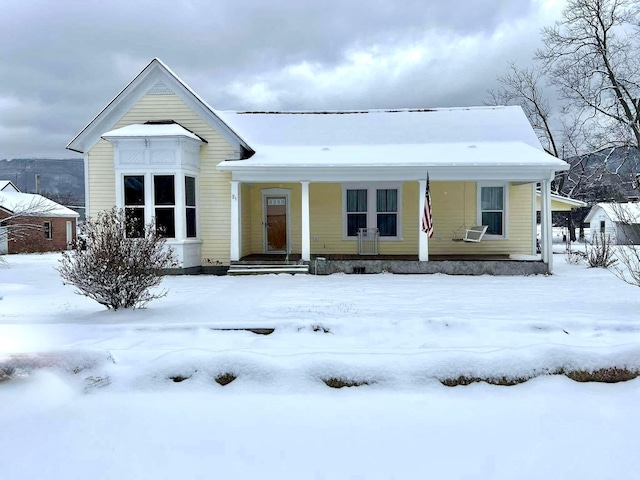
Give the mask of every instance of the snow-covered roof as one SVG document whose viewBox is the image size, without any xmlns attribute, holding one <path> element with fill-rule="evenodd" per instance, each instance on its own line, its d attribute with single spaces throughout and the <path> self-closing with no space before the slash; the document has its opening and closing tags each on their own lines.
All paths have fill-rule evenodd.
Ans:
<svg viewBox="0 0 640 480">
<path fill-rule="evenodd" d="M 40 195 L 17 192 L 5 191 L 0 191 L 0 207 L 12 213 L 23 212 L 28 212 L 29 216 L 35 214 L 42 217 L 77 217 L 78 213 L 74 211 Z"/>
<path fill-rule="evenodd" d="M 423 178 L 427 168 L 434 180 L 449 180 L 490 176 L 494 179 L 510 178 L 527 181 L 548 176 L 550 172 L 568 169 L 567 163 L 546 153 L 520 107 L 486 107 L 325 112 L 218 112 L 219 117 L 235 131 L 240 132 L 255 152 L 249 159 L 229 160 L 220 163 L 217 168 L 224 171 L 233 171 L 235 178 L 245 181 L 268 178 L 271 173 L 283 180 L 289 177 L 317 181 L 335 180 L 343 172 L 342 181 L 349 170 L 353 178 L 360 176 L 360 181 L 365 181 L 363 167 L 373 167 L 367 170 L 378 180 L 382 177 L 397 180 Z"/>
<path fill-rule="evenodd" d="M 612 222 L 631 223 L 640 223 L 640 203 L 611 203 L 599 203 L 593 206 L 585 219 L 585 223 L 590 223 L 596 215 L 598 211 L 602 210 L 609 218 Z"/>
<path fill-rule="evenodd" d="M 483 142 L 522 142 L 542 151 L 542 147 L 521 108 L 516 106 L 422 109 L 312 112 L 243 112 L 217 111 L 218 116 L 237 132 L 258 152 L 266 146 L 309 146 L 332 147 L 340 145 L 360 146 L 365 145 L 392 145 L 407 144 L 416 145 L 449 143 L 464 144 Z"/>
<path fill-rule="evenodd" d="M 176 123 L 167 123 L 157 124 L 133 124 L 104 133 L 101 137 L 106 138 L 145 137 L 187 137 L 197 140 L 201 140 L 198 136 Z"/>
<path fill-rule="evenodd" d="M 334 145 L 330 147 L 306 146 L 261 146 L 251 158 L 239 161 L 228 161 L 220 164 L 221 170 L 248 167 L 356 167 L 375 167 L 392 165 L 396 167 L 411 166 L 445 166 L 449 167 L 480 166 L 521 166 L 532 165 L 553 167 L 565 163 L 550 155 L 522 142 L 494 142 L 468 142 L 417 144 L 416 143 L 376 145 L 371 144 L 361 145 Z"/>
<path fill-rule="evenodd" d="M 566 211 L 570 210 L 574 207 L 585 207 L 588 205 L 586 202 L 568 197 L 556 194 L 551 193 L 550 195 L 552 202 L 562 205 L 566 205 Z M 536 192 L 538 207 L 540 210 L 540 201 L 541 193 L 538 189 Z M 552 210 L 556 210 L 553 207 Z"/>
<path fill-rule="evenodd" d="M 14 192 L 19 192 L 19 190 L 11 181 L 7 180 L 0 180 L 0 193 L 1 191 Z"/>
</svg>

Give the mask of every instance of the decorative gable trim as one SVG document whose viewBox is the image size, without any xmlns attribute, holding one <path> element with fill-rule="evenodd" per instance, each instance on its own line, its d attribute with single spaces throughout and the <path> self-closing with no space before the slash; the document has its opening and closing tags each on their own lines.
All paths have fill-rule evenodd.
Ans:
<svg viewBox="0 0 640 480">
<path fill-rule="evenodd" d="M 147 93 L 160 94 L 175 94 L 202 118 L 228 142 L 235 150 L 237 159 L 247 158 L 253 154 L 253 149 L 215 113 L 215 111 L 178 77 L 160 60 L 155 58 L 90 121 L 88 125 L 70 141 L 66 148 L 70 150 L 85 154 L 100 140 L 102 134 L 113 129 L 120 119 Z"/>
</svg>

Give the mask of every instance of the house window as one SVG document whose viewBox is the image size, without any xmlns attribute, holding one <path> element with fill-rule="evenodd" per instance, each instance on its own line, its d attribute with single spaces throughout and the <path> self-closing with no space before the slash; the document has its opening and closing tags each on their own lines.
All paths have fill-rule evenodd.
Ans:
<svg viewBox="0 0 640 480">
<path fill-rule="evenodd" d="M 504 237 L 506 230 L 506 193 L 507 189 L 505 185 L 488 185 L 479 187 L 478 216 L 478 220 L 479 224 L 488 226 L 486 234 Z"/>
<path fill-rule="evenodd" d="M 378 189 L 376 196 L 377 226 L 381 237 L 397 237 L 398 212 L 398 204 L 397 200 L 398 194 L 398 189 Z"/>
<path fill-rule="evenodd" d="M 160 237 L 175 238 L 175 184 L 173 175 L 153 175 L 155 218 L 156 232 Z"/>
<path fill-rule="evenodd" d="M 52 239 L 52 226 L 50 221 L 45 221 L 43 225 L 44 237 L 46 239 Z"/>
<path fill-rule="evenodd" d="M 367 228 L 367 189 L 348 189 L 346 193 L 347 199 L 347 236 L 357 236 L 359 228 Z"/>
<path fill-rule="evenodd" d="M 196 186 L 195 177 L 185 176 L 185 204 L 186 212 L 185 210 L 186 224 L 186 234 L 187 238 L 193 238 L 197 236 L 196 217 Z"/>
<path fill-rule="evenodd" d="M 391 185 L 344 186 L 345 238 L 357 238 L 359 228 L 378 228 L 380 237 L 390 239 L 397 239 L 400 235 L 400 189 L 397 184 Z"/>
<path fill-rule="evenodd" d="M 127 237 L 134 238 L 140 238 L 144 236 L 145 216 L 145 187 L 144 176 L 139 175 L 133 176 L 124 176 L 124 194 L 125 216 L 127 227 Z"/>
<path fill-rule="evenodd" d="M 600 223 L 600 233 L 603 234 L 604 234 L 606 229 L 606 225 L 604 220 L 601 220 Z"/>
</svg>

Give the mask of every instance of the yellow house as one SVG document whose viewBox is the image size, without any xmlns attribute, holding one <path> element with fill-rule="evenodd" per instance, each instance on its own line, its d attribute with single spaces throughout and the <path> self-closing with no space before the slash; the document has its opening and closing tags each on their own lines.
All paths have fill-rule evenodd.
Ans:
<svg viewBox="0 0 640 480">
<path fill-rule="evenodd" d="M 545 153 L 520 107 L 492 107 L 348 111 L 236 112 L 214 110 L 162 62 L 154 58 L 66 147 L 84 154 L 88 215 L 116 206 L 124 208 L 133 226 L 153 221 L 178 255 L 182 270 L 221 273 L 257 262 L 273 266 L 291 262 L 323 272 L 365 272 L 532 273 L 552 271 L 550 183 L 556 172 L 569 168 L 566 163 Z M 536 185 L 541 185 L 543 246 L 541 258 L 536 257 Z M 431 237 L 421 231 L 427 185 L 430 193 L 433 230 Z"/>
</svg>

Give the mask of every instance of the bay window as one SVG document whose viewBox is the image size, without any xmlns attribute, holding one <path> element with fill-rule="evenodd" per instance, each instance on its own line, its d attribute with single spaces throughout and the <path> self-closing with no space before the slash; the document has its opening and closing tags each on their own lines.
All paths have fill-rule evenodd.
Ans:
<svg viewBox="0 0 640 480">
<path fill-rule="evenodd" d="M 186 238 L 195 238 L 197 235 L 196 218 L 196 186 L 195 177 L 185 176 L 185 202 L 186 234 Z"/>
<path fill-rule="evenodd" d="M 145 220 L 145 184 L 143 175 L 126 175 L 124 178 L 124 200 L 125 216 L 127 227 L 127 236 L 131 238 L 140 238 L 144 236 Z"/>
<path fill-rule="evenodd" d="M 173 175 L 153 175 L 154 192 L 155 222 L 156 232 L 159 236 L 167 238 L 175 238 L 175 184 Z"/>
</svg>

